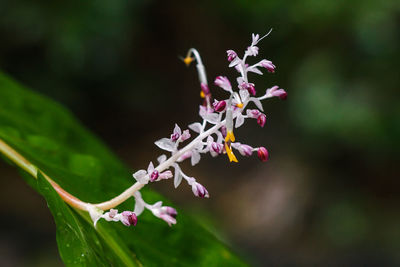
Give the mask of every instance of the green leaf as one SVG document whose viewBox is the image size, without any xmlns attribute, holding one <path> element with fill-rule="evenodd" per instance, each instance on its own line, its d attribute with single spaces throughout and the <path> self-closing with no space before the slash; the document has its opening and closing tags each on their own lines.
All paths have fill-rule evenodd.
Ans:
<svg viewBox="0 0 400 267">
<path fill-rule="evenodd" d="M 44 196 L 53 215 L 57 226 L 57 243 L 62 260 L 68 266 L 183 266 L 191 265 L 202 266 L 241 266 L 246 265 L 195 220 L 179 212 L 177 225 L 170 227 L 163 221 L 155 217 L 147 211 L 142 214 L 136 227 L 126 227 L 119 223 L 100 221 L 95 229 L 87 213 L 71 207 L 62 200 L 40 172 L 49 176 L 68 192 L 86 202 L 95 203 L 107 200 L 119 194 L 134 182 L 130 171 L 96 138 L 90 133 L 63 107 L 49 99 L 24 88 L 0 73 L 0 139 L 15 150 L 39 170 L 37 182 L 32 176 L 23 175 L 34 189 Z M 160 200 L 171 206 L 169 201 L 152 191 L 145 188 L 141 190 L 145 199 L 151 203 Z M 132 199 L 117 207 L 121 210 L 132 210 L 134 203 Z M 2 155 L 8 161 L 9 157 Z"/>
</svg>

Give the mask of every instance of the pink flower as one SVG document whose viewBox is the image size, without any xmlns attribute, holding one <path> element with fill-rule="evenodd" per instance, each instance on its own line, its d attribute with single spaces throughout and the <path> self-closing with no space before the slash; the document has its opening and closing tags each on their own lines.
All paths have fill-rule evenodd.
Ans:
<svg viewBox="0 0 400 267">
<path fill-rule="evenodd" d="M 275 71 L 276 66 L 270 61 L 268 60 L 262 60 L 260 63 L 262 67 L 266 68 L 269 71 L 267 72 L 274 73 Z"/>
<path fill-rule="evenodd" d="M 226 51 L 227 53 L 227 60 L 230 62 L 232 62 L 237 56 L 236 52 L 232 50 L 228 50 Z"/>
<path fill-rule="evenodd" d="M 257 153 L 258 157 L 261 161 L 266 162 L 268 160 L 269 156 L 269 154 L 266 148 L 264 147 L 259 147 Z"/>
<path fill-rule="evenodd" d="M 125 211 L 121 213 L 121 221 L 124 225 L 129 226 L 134 225 L 132 226 L 136 226 L 137 222 L 137 217 L 135 213 L 130 211 Z"/>
<path fill-rule="evenodd" d="M 266 118 L 265 114 L 260 114 L 257 119 L 257 123 L 262 127 L 264 127 L 264 126 L 266 122 Z"/>
<path fill-rule="evenodd" d="M 192 185 L 192 190 L 195 196 L 203 198 L 209 198 L 209 194 L 207 190 L 204 186 L 199 183 L 195 182 L 193 182 Z"/>
</svg>

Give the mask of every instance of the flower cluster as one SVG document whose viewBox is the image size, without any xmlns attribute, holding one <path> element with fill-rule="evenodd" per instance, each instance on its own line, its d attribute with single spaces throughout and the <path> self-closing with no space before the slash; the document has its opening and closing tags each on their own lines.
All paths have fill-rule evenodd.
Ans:
<svg viewBox="0 0 400 267">
<path fill-rule="evenodd" d="M 252 34 L 252 43 L 245 51 L 242 58 L 233 50 L 227 50 L 227 58 L 229 66 L 237 70 L 236 86 L 225 76 L 217 76 L 213 84 L 227 92 L 226 99 L 213 99 L 207 80 L 204 66 L 197 50 L 191 49 L 183 60 L 188 66 L 195 60 L 200 82 L 200 94 L 204 101 L 199 108 L 199 114 L 202 120 L 191 124 L 183 131 L 176 123 L 171 135 L 155 142 L 156 146 L 170 154 L 168 158 L 164 153 L 157 158 L 158 166 L 154 166 L 153 162 L 149 163 L 147 170 L 143 169 L 136 172 L 132 175 L 137 180 L 137 186 L 132 195 L 135 199 L 135 206 L 134 211 L 125 211 L 121 213 L 114 209 L 103 214 L 100 210 L 93 207 L 88 209 L 95 224 L 98 220 L 102 218 L 108 221 L 119 221 L 128 226 L 136 225 L 137 217 L 146 209 L 150 210 L 155 216 L 162 219 L 171 225 L 176 223 L 177 212 L 173 207 L 162 206 L 162 202 L 151 204 L 146 203 L 138 190 L 150 182 L 156 182 L 174 177 L 173 178 L 175 188 L 185 181 L 191 188 L 195 196 L 203 198 L 209 198 L 208 190 L 194 178 L 189 176 L 183 172 L 179 164 L 188 158 L 193 166 L 199 163 L 202 154 L 209 154 L 213 157 L 226 154 L 230 162 L 239 162 L 234 151 L 245 157 L 250 157 L 255 151 L 260 161 L 267 161 L 269 156 L 267 149 L 261 146 L 256 147 L 236 141 L 234 129 L 242 126 L 246 119 L 254 119 L 260 127 L 265 127 L 266 119 L 261 101 L 268 98 L 277 97 L 283 100 L 287 98 L 287 93 L 277 86 L 266 89 L 264 94 L 257 97 L 257 86 L 248 79 L 248 73 L 263 74 L 262 69 L 274 74 L 276 67 L 270 60 L 264 59 L 252 65 L 246 63 L 247 58 L 257 56 L 259 52 L 258 43 L 270 33 L 262 37 L 257 34 Z"/>
</svg>

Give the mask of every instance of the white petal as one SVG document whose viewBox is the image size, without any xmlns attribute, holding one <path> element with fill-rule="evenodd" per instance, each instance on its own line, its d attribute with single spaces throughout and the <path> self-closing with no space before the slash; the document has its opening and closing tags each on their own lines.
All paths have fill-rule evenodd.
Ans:
<svg viewBox="0 0 400 267">
<path fill-rule="evenodd" d="M 164 154 L 160 156 L 157 158 L 157 160 L 160 164 L 164 162 L 165 160 L 166 162 L 167 156 Z"/>
<path fill-rule="evenodd" d="M 148 166 L 147 173 L 151 174 L 154 170 L 154 166 L 152 162 L 150 161 L 149 165 Z"/>
<path fill-rule="evenodd" d="M 173 133 L 179 133 L 177 134 L 181 135 L 181 131 L 180 127 L 176 124 L 175 125 L 175 129 L 174 127 Z"/>
<path fill-rule="evenodd" d="M 253 68 L 248 68 L 248 71 L 251 72 L 261 75 L 263 75 L 263 73 L 256 67 L 251 67 Z"/>
<path fill-rule="evenodd" d="M 200 154 L 197 150 L 193 150 L 192 152 L 191 161 L 192 166 L 196 165 L 200 160 L 201 158 Z"/>
<path fill-rule="evenodd" d="M 160 148 L 164 150 L 172 152 L 175 148 L 175 143 L 168 138 L 163 138 L 155 142 L 155 146 L 156 145 Z"/>
<path fill-rule="evenodd" d="M 236 57 L 229 65 L 229 67 L 233 67 L 240 63 L 241 63 L 241 59 L 238 57 Z"/>
<path fill-rule="evenodd" d="M 240 113 L 239 113 L 236 118 L 235 127 L 236 128 L 240 127 L 244 122 L 244 118 L 242 114 Z"/>
<path fill-rule="evenodd" d="M 253 101 L 254 103 L 257 107 L 259 109 L 262 111 L 264 111 L 263 108 L 261 101 L 257 98 L 252 98 L 254 97 L 250 98 L 250 101 Z"/>
<path fill-rule="evenodd" d="M 139 183 L 143 184 L 147 184 L 148 182 L 148 177 L 146 177 L 147 173 L 145 170 L 140 170 L 136 172 L 133 175 L 133 176 Z"/>
<path fill-rule="evenodd" d="M 190 129 L 197 133 L 200 133 L 202 126 L 200 123 L 196 122 L 197 123 L 193 123 L 188 126 Z"/>
<path fill-rule="evenodd" d="M 209 122 L 213 124 L 217 124 L 220 120 L 219 119 L 219 114 L 214 113 L 211 113 L 207 114 L 205 117 L 204 115 L 204 119 L 205 119 Z"/>
<path fill-rule="evenodd" d="M 248 102 L 250 94 L 249 93 L 247 90 L 241 90 L 239 91 L 240 97 L 241 99 L 244 104 Z"/>
<path fill-rule="evenodd" d="M 178 165 L 176 165 L 178 164 L 174 165 L 175 171 L 174 183 L 174 187 L 177 188 L 181 182 L 182 180 L 181 170 L 180 169 Z"/>
</svg>

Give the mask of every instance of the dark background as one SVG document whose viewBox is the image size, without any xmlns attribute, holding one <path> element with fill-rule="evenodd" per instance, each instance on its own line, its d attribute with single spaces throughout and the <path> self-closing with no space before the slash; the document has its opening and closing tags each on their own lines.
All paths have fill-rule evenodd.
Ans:
<svg viewBox="0 0 400 267">
<path fill-rule="evenodd" d="M 0 0 L 0 70 L 10 75 L 23 84 L 64 104 L 89 128 L 107 144 L 133 171 L 144 167 L 161 152 L 152 144 L 156 140 L 170 134 L 175 123 L 183 126 L 198 120 L 199 88 L 195 67 L 187 68 L 177 59 L 191 47 L 196 47 L 201 53 L 210 81 L 221 74 L 234 78 L 234 72 L 227 67 L 225 50 L 233 49 L 241 54 L 251 41 L 251 32 L 263 34 L 273 27 L 273 33 L 260 43 L 260 56 L 274 61 L 278 72 L 253 78 L 259 91 L 277 84 L 289 93 L 288 101 L 273 99 L 266 102 L 267 125 L 261 130 L 253 120 L 236 132 L 237 140 L 248 144 L 266 146 L 270 152 L 270 162 L 262 163 L 255 158 L 239 158 L 239 164 L 229 164 L 226 157 L 216 158 L 206 157 L 194 168 L 184 164 L 184 169 L 206 186 L 212 198 L 206 200 L 195 198 L 187 186 L 174 190 L 171 182 L 159 183 L 153 187 L 175 201 L 178 210 L 185 210 L 205 220 L 208 226 L 253 265 L 286 265 L 387 266 L 400 264 L 400 184 L 399 177 L 400 119 L 399 90 L 400 2 L 396 0 L 376 1 L 369 0 L 347 1 L 255 1 L 232 0 L 212 1 L 46 1 Z M 3 266 L 53 266 L 61 264 L 56 251 L 54 224 L 43 200 L 19 178 L 15 169 L 1 162 L 0 199 L 1 203 L 0 254 Z"/>
</svg>

